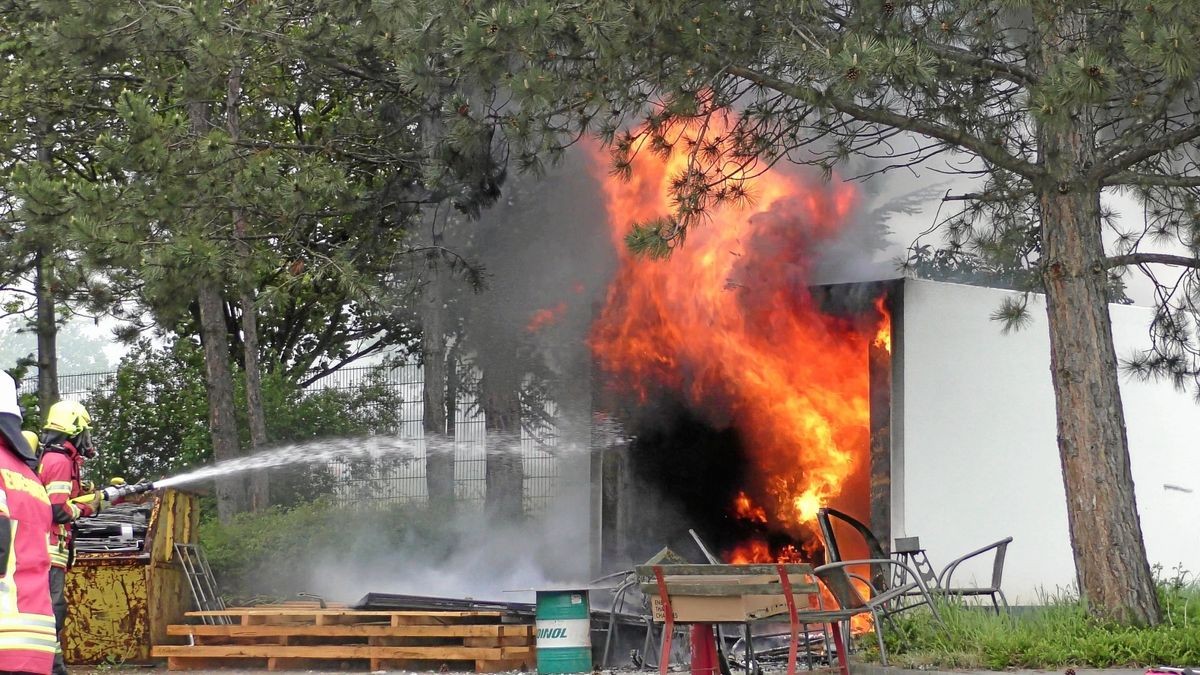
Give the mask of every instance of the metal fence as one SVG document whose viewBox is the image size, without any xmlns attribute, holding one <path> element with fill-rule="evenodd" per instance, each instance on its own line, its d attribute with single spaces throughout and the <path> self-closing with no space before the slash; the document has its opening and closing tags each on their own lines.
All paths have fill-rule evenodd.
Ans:
<svg viewBox="0 0 1200 675">
<path fill-rule="evenodd" d="M 414 443 L 415 449 L 410 458 L 364 466 L 351 457 L 332 460 L 325 466 L 334 483 L 333 499 L 342 502 L 360 502 L 367 499 L 383 504 L 421 503 L 428 499 L 425 458 L 427 453 L 424 430 L 423 373 L 421 366 L 413 364 L 389 368 L 361 367 L 343 368 L 310 385 L 306 390 L 313 392 L 331 389 L 344 392 L 354 392 L 369 386 L 384 388 L 395 407 L 385 417 L 397 423 L 386 432 Z M 464 386 L 456 401 L 453 447 L 456 502 L 467 508 L 482 508 L 486 494 L 486 432 L 485 417 L 476 400 L 463 392 L 474 391 L 478 373 L 460 373 Z M 549 505 L 556 493 L 560 467 L 554 452 L 558 439 L 555 427 L 542 423 L 521 431 L 524 506 L 528 512 L 540 512 Z M 59 376 L 60 398 L 81 401 L 92 396 L 114 392 L 116 371 Z M 37 376 L 32 374 L 20 382 L 21 393 L 37 392 Z M 555 408 L 551 403 L 547 411 L 553 419 Z"/>
<path fill-rule="evenodd" d="M 62 399 L 81 401 L 95 394 L 109 394 L 115 389 L 114 381 L 117 373 L 113 371 L 62 375 L 58 377 L 59 394 Z M 38 386 L 38 378 L 35 374 L 24 377 L 18 384 L 19 392 L 23 394 L 32 392 L 36 394 Z"/>
</svg>

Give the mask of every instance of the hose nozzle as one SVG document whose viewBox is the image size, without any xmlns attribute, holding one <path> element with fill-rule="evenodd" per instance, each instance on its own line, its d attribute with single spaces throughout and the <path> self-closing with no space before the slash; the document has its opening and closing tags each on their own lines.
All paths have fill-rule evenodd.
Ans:
<svg viewBox="0 0 1200 675">
<path fill-rule="evenodd" d="M 155 489 L 155 484 L 151 481 L 143 481 L 132 485 L 124 484 L 111 485 L 102 490 L 104 497 L 106 501 L 112 502 L 120 498 L 142 493 Z"/>
</svg>

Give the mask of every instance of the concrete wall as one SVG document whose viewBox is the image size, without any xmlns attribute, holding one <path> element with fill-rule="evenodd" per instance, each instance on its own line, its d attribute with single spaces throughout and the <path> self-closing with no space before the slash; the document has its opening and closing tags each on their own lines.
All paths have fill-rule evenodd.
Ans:
<svg viewBox="0 0 1200 675">
<path fill-rule="evenodd" d="M 897 423 L 893 443 L 892 536 L 919 536 L 936 568 L 965 552 L 1009 535 L 1016 538 L 1009 549 L 1003 587 L 1013 602 L 1035 603 L 1042 591 L 1051 593 L 1074 585 L 1074 566 L 1068 535 L 1064 493 L 1057 451 L 1054 400 L 1050 377 L 1047 326 L 1043 297 L 1031 297 L 1032 324 L 1007 336 L 988 315 L 999 306 L 1007 291 L 917 280 L 904 283 L 902 319 L 897 341 L 894 413 Z M 1200 407 L 1189 394 L 1175 391 L 1168 382 L 1140 382 L 1122 374 L 1121 382 L 1139 510 L 1150 562 L 1200 572 L 1200 474 Z M 1115 305 L 1111 309 L 1118 356 L 1125 356 L 1146 345 L 1150 309 Z M 990 561 L 963 569 L 962 582 L 990 578 Z"/>
</svg>

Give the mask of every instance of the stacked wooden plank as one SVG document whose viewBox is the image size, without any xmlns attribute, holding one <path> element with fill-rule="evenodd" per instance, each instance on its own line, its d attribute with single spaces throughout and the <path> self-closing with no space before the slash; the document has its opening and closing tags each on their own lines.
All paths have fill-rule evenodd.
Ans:
<svg viewBox="0 0 1200 675">
<path fill-rule="evenodd" d="M 535 669 L 535 628 L 530 622 L 512 623 L 502 611 L 357 611 L 342 607 L 294 605 L 234 608 L 221 611 L 187 613 L 198 621 L 223 616 L 229 623 L 168 625 L 168 634 L 189 643 L 181 645 L 161 645 L 153 648 L 153 656 L 167 659 L 169 670 L 193 670 L 219 668 L 264 668 L 271 670 L 368 668 L 376 670 L 439 670 L 489 672 Z"/>
</svg>

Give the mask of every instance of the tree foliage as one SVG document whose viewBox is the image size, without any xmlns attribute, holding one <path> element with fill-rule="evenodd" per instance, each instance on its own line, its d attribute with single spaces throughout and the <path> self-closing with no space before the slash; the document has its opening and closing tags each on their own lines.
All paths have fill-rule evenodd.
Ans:
<svg viewBox="0 0 1200 675">
<path fill-rule="evenodd" d="M 268 375 L 307 385 L 359 359 L 409 345 L 416 333 L 409 303 L 426 256 L 443 257 L 453 270 L 475 274 L 466 261 L 440 248 L 413 244 L 409 231 L 424 204 L 445 202 L 472 213 L 495 198 L 505 174 L 487 134 L 463 136 L 440 120 L 459 115 L 444 99 L 444 85 L 421 91 L 401 85 L 395 50 L 370 6 L 330 2 L 211 2 L 180 5 L 113 2 L 97 6 L 59 0 L 0 4 L 5 38 L 0 45 L 7 70 L 0 84 L 5 110 L 0 165 L 5 181 L 5 261 L 13 267 L 0 281 L 15 290 L 29 270 L 48 271 L 55 293 L 84 294 L 88 304 L 128 322 L 119 336 L 134 341 L 153 325 L 209 345 L 229 344 L 229 358 L 253 375 L 256 356 Z M 239 453 L 222 422 L 233 417 L 228 400 L 233 378 L 222 346 L 208 354 L 210 413 L 220 457 Z M 258 335 L 259 351 L 245 352 L 242 331 Z M 53 322 L 39 322 L 39 334 L 52 335 Z M 423 134 L 430 124 L 449 133 Z M 236 489 L 222 503 L 238 502 Z"/>
<path fill-rule="evenodd" d="M 637 224 L 628 243 L 651 255 L 665 255 L 714 204 L 751 197 L 755 172 L 782 159 L 815 165 L 828 173 L 863 155 L 881 160 L 855 179 L 913 167 L 976 177 L 979 189 L 947 198 L 954 207 L 939 224 L 949 252 L 978 258 L 982 266 L 1026 270 L 1033 290 L 1041 290 L 1040 192 L 1059 177 L 1047 169 L 1041 130 L 1086 123 L 1086 138 L 1098 147 L 1096 161 L 1077 178 L 1100 189 L 1132 193 L 1146 205 L 1146 221 L 1135 229 L 1104 210 L 1101 220 L 1115 246 L 1102 264 L 1117 278 L 1137 269 L 1157 282 L 1160 313 L 1153 328 L 1153 353 L 1141 365 L 1195 382 L 1200 344 L 1195 332 L 1200 241 L 1196 211 L 1200 174 L 1195 158 L 1199 7 L 1182 1 L 1075 0 L 1071 2 L 815 0 L 797 3 L 589 0 L 568 4 L 547 2 L 409 3 L 410 25 L 439 30 L 455 56 L 448 72 L 506 84 L 512 97 L 491 112 L 525 154 L 564 147 L 582 130 L 594 131 L 611 143 L 614 172 L 628 174 L 632 154 L 686 147 L 691 161 L 675 183 L 676 210 L 666 220 Z M 1164 264 L 1183 268 L 1178 281 L 1161 271 Z M 1181 255 L 1158 255 L 1155 246 L 1173 246 Z"/>
</svg>

